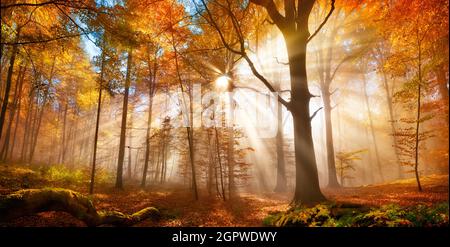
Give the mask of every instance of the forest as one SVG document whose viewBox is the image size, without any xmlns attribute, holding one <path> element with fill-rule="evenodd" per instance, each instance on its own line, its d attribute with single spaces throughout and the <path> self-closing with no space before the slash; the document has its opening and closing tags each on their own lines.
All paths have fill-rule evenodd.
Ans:
<svg viewBox="0 0 450 247">
<path fill-rule="evenodd" d="M 0 227 L 101 226 L 274 226 L 431 227 L 448 226 L 449 152 L 449 0 L 105 0 L 1 0 L 0 91 Z"/>
</svg>

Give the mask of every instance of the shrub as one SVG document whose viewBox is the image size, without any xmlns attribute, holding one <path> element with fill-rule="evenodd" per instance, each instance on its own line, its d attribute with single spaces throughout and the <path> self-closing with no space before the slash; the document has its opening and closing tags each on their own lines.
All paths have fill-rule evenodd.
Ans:
<svg viewBox="0 0 450 247">
<path fill-rule="evenodd" d="M 448 203 L 440 203 L 430 207 L 425 205 L 418 205 L 406 207 L 402 207 L 393 204 L 367 210 L 363 209 L 347 208 L 340 208 L 334 205 L 329 205 L 319 204 L 312 208 L 300 207 L 291 209 L 285 212 L 271 212 L 263 221 L 264 225 L 283 227 L 284 226 L 325 226 L 348 227 L 413 227 L 448 226 L 448 215 L 449 211 Z"/>
<path fill-rule="evenodd" d="M 58 182 L 68 183 L 73 184 L 78 184 L 83 182 L 86 178 L 83 173 L 82 170 L 78 169 L 74 170 L 71 170 L 62 165 L 55 165 L 48 168 L 49 169 L 41 168 L 41 172 L 42 172 L 44 177 L 51 181 Z"/>
</svg>

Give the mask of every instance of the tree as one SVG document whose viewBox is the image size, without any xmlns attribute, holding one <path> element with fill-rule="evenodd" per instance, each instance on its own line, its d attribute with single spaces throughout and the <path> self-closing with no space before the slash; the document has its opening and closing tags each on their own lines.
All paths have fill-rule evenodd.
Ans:
<svg viewBox="0 0 450 247">
<path fill-rule="evenodd" d="M 355 171 L 354 162 L 354 161 L 358 160 L 362 160 L 361 159 L 359 155 L 360 154 L 366 151 L 367 150 L 355 150 L 357 151 L 345 152 L 337 152 L 336 157 L 337 161 L 338 159 L 338 164 L 337 169 L 340 179 L 340 183 L 343 187 L 344 185 L 345 179 L 352 179 L 355 178 L 349 175 L 348 176 L 348 171 L 352 170 Z"/>
<path fill-rule="evenodd" d="M 427 99 L 427 94 L 430 90 L 429 78 L 433 73 L 433 69 L 435 65 L 433 57 L 434 54 L 433 49 L 436 43 L 448 36 L 448 8 L 442 7 L 442 3 L 448 4 L 448 1 L 436 1 L 421 2 L 423 1 L 397 1 L 394 5 L 381 8 L 384 13 L 381 29 L 386 39 L 390 41 L 394 53 L 389 57 L 386 68 L 393 76 L 402 76 L 407 79 L 403 82 L 402 88 L 395 94 L 396 101 L 402 104 L 408 112 L 415 111 L 415 116 L 402 117 L 399 121 L 408 127 L 401 126 L 393 135 L 400 139 L 397 144 L 402 164 L 414 167 L 414 172 L 419 191 L 423 191 L 420 181 L 419 162 L 420 144 L 431 136 L 430 130 L 422 130 L 423 123 L 433 118 L 433 114 L 426 114 L 422 109 L 423 101 Z M 397 24 L 388 28 L 385 24 L 394 22 Z"/>
<path fill-rule="evenodd" d="M 311 130 L 311 116 L 309 108 L 309 103 L 312 96 L 308 88 L 308 83 L 306 69 L 306 51 L 308 42 L 314 37 L 326 22 L 334 10 L 334 0 L 332 2 L 330 12 L 319 26 L 316 31 L 310 34 L 309 29 L 309 16 L 315 2 L 314 0 L 300 1 L 289 0 L 284 2 L 285 16 L 281 15 L 275 3 L 271 0 L 251 0 L 250 2 L 264 8 L 274 23 L 282 33 L 285 39 L 289 60 L 289 66 L 291 82 L 291 99 L 289 102 L 279 96 L 278 99 L 292 114 L 294 123 L 294 133 L 296 173 L 296 187 L 293 200 L 294 204 L 303 203 L 312 203 L 326 200 L 319 187 L 318 175 Z M 253 62 L 248 55 L 241 23 L 243 17 L 247 12 L 250 7 L 246 5 L 242 12 L 241 1 L 232 2 L 228 1 L 215 5 L 220 6 L 218 11 L 227 15 L 233 27 L 233 32 L 235 32 L 235 42 L 230 42 L 225 39 L 221 26 L 218 25 L 217 18 L 210 9 L 212 6 L 210 1 L 209 6 L 202 0 L 203 9 L 199 13 L 209 24 L 215 28 L 222 41 L 224 46 L 231 51 L 241 56 L 247 63 L 255 76 L 272 92 L 276 92 L 271 83 L 262 75 L 258 71 L 255 67 Z"/>
<path fill-rule="evenodd" d="M 323 110 L 325 122 L 326 148 L 327 153 L 328 175 L 328 187 L 340 187 L 337 178 L 335 160 L 335 151 L 333 137 L 332 111 L 338 103 L 332 106 L 332 96 L 337 92 L 338 88 L 332 89 L 333 86 L 336 87 L 333 82 L 337 79 L 345 64 L 350 62 L 356 59 L 364 53 L 367 48 L 366 43 L 371 44 L 367 40 L 368 32 L 365 28 L 357 24 L 360 20 L 356 8 L 346 11 L 341 5 L 335 12 L 331 23 L 323 27 L 321 32 L 311 44 L 315 51 L 317 72 L 316 79 L 321 92 L 321 96 L 323 103 Z M 318 15 L 317 19 L 323 19 L 322 16 L 326 14 L 326 9 L 321 9 L 317 8 Z M 345 42 L 353 42 L 351 47 L 346 47 Z"/>
</svg>

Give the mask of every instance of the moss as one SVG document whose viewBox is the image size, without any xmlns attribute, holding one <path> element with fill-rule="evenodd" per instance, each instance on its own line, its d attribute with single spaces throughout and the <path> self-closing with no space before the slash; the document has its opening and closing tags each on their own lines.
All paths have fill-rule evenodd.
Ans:
<svg viewBox="0 0 450 247">
<path fill-rule="evenodd" d="M 95 226 L 104 224 L 121 225 L 132 225 L 138 222 L 154 216 L 159 216 L 159 211 L 155 208 L 149 207 L 139 211 L 131 215 L 126 214 L 116 211 L 103 211 L 97 212 L 90 198 L 80 193 L 71 190 L 58 188 L 46 188 L 42 189 L 35 189 L 21 190 L 6 196 L 0 197 L 0 221 L 8 221 L 19 217 L 47 211 L 63 211 L 86 223 L 89 226 Z"/>
</svg>

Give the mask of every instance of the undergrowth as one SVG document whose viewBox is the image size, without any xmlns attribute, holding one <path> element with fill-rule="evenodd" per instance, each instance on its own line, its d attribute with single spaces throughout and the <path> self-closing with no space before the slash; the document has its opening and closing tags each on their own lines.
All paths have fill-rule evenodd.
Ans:
<svg viewBox="0 0 450 247">
<path fill-rule="evenodd" d="M 376 208 L 346 208 L 330 204 L 319 204 L 313 207 L 296 207 L 284 212 L 271 212 L 263 221 L 264 225 L 281 227 L 296 226 L 312 227 L 316 226 L 331 227 L 425 227 L 448 226 L 448 217 L 449 207 L 448 203 L 440 203 L 432 206 L 419 205 L 404 207 L 393 204 L 383 206 Z"/>
</svg>

